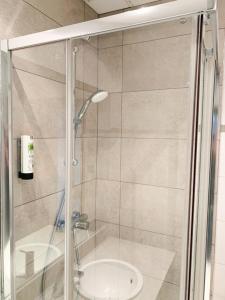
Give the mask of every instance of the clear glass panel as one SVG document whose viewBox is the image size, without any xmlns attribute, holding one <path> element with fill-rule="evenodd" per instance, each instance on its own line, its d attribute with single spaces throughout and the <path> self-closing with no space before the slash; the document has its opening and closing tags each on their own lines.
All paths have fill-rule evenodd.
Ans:
<svg viewBox="0 0 225 300">
<path fill-rule="evenodd" d="M 74 168 L 74 211 L 70 211 L 73 221 L 75 249 L 75 299 L 111 299 L 174 300 L 178 299 L 182 265 L 182 244 L 186 242 L 184 233 L 188 230 L 184 225 L 187 209 L 186 198 L 188 181 L 187 170 L 190 164 L 188 161 L 189 133 L 191 126 L 190 109 L 192 101 L 190 86 L 192 31 L 192 18 L 182 19 L 104 35 L 87 40 L 73 40 L 73 46 L 78 48 L 75 61 L 76 74 L 75 87 L 75 125 L 76 129 L 75 152 L 77 164 Z M 106 90 L 109 94 L 106 99 L 92 97 L 96 90 Z"/>
<path fill-rule="evenodd" d="M 66 61 L 65 43 L 61 42 L 19 50 L 12 52 L 12 62 L 13 66 L 12 77 L 13 150 L 13 192 L 14 214 L 14 237 L 15 251 L 14 256 L 15 268 L 16 300 L 33 299 L 49 300 L 54 299 L 63 299 L 64 287 L 64 243 L 65 239 L 64 232 L 65 218 L 64 214 L 65 194 L 65 160 L 66 108 L 66 79 L 65 75 Z M 30 180 L 24 180 L 18 177 L 18 173 L 21 169 L 21 162 L 20 139 L 22 135 L 34 136 L 34 178 Z"/>
</svg>

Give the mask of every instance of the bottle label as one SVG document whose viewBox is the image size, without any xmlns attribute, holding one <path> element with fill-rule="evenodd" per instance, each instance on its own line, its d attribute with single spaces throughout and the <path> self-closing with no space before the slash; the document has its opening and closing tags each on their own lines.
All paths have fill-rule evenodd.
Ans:
<svg viewBox="0 0 225 300">
<path fill-rule="evenodd" d="M 27 174 L 32 173 L 33 173 L 33 166 L 34 148 L 34 144 L 33 137 L 31 136 L 24 135 L 22 136 L 21 137 L 21 173 Z"/>
</svg>

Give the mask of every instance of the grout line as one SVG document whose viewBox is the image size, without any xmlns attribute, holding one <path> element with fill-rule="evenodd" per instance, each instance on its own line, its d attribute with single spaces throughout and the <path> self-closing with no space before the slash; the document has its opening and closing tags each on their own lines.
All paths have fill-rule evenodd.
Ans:
<svg viewBox="0 0 225 300">
<path fill-rule="evenodd" d="M 124 139 L 141 140 L 165 140 L 182 141 L 187 141 L 187 138 L 183 138 L 179 137 L 175 138 L 171 137 L 143 137 L 121 136 L 122 137 L 118 136 L 113 137 L 115 136 L 110 137 L 112 136 L 99 136 L 99 139 Z"/>
<path fill-rule="evenodd" d="M 184 191 L 186 189 L 182 188 L 178 188 L 169 186 L 163 186 L 150 184 L 146 184 L 137 182 L 132 182 L 121 180 L 122 181 L 113 179 L 98 178 L 99 181 L 117 182 L 125 183 L 127 184 L 131 184 L 145 186 L 158 188 L 169 189 L 180 191 Z"/>
<path fill-rule="evenodd" d="M 123 225 L 118 224 L 120 223 L 114 223 L 107 221 L 99 219 L 96 218 L 96 222 L 97 221 L 107 224 L 115 225 L 120 227 L 124 227 L 128 229 L 131 229 L 141 231 L 148 233 L 156 234 L 162 236 L 169 238 L 177 239 L 178 240 L 182 240 L 182 237 L 171 235 L 166 234 L 158 232 L 156 232 L 144 229 L 137 228 L 129 226 Z"/>
<path fill-rule="evenodd" d="M 159 38 L 152 39 L 148 40 L 144 40 L 135 42 L 126 43 L 122 42 L 122 44 L 120 44 L 112 46 L 99 48 L 99 50 L 101 50 L 113 48 L 127 46 L 129 46 L 141 44 L 154 42 L 158 41 L 171 39 L 176 38 L 183 37 L 192 36 L 192 33 L 187 33 L 183 34 L 179 34 L 171 36 L 170 36 Z M 142 28 L 144 27 L 139 27 L 139 29 Z M 124 30 L 121 32 L 124 33 Z M 136 28 L 131 29 L 133 30 Z M 127 31 L 126 29 L 125 31 Z M 124 42 L 124 39 L 123 40 Z"/>
<path fill-rule="evenodd" d="M 23 0 L 24 3 L 31 7 L 35 10 L 40 13 L 46 17 L 50 20 L 54 22 L 59 26 L 61 26 L 59 27 L 65 26 L 61 24 L 57 21 L 49 16 L 39 9 L 25 0 Z"/>
<path fill-rule="evenodd" d="M 17 67 L 15 65 L 13 68 L 14 70 L 18 70 L 25 73 L 30 74 L 34 76 L 40 77 L 45 79 L 53 81 L 61 84 L 64 85 L 67 83 L 64 81 L 57 80 L 50 77 L 45 76 L 40 74 L 31 72 Z"/>
<path fill-rule="evenodd" d="M 188 90 L 191 88 L 188 86 L 182 86 L 180 87 L 163 88 L 158 88 L 146 90 L 129 90 L 121 91 L 123 90 L 119 91 L 109 91 L 109 94 L 119 94 L 123 95 L 121 94 L 137 93 L 149 92 L 150 94 L 150 92 L 161 91 L 168 91 L 173 90 L 171 91 L 175 90 L 173 91 L 180 90 Z"/>
<path fill-rule="evenodd" d="M 32 203 L 36 201 L 37 201 L 47 198 L 47 197 L 61 193 L 65 190 L 64 189 L 60 189 L 62 190 L 59 190 L 53 193 L 47 194 L 41 197 L 25 202 L 25 203 L 14 206 L 14 208 L 16 208 Z"/>
</svg>

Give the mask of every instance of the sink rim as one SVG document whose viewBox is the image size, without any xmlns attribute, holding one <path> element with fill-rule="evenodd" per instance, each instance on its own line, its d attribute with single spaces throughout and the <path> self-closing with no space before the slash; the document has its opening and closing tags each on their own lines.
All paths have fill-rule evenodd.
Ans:
<svg viewBox="0 0 225 300">
<path fill-rule="evenodd" d="M 99 259 L 90 262 L 80 267 L 79 270 L 85 272 L 90 266 L 97 265 L 103 263 L 110 263 L 121 265 L 126 267 L 130 270 L 133 271 L 136 277 L 137 282 L 137 286 L 133 290 L 131 295 L 127 295 L 127 297 L 119 298 L 115 300 L 130 300 L 135 298 L 141 291 L 144 283 L 143 276 L 139 270 L 136 267 L 129 263 L 125 261 L 116 259 Z M 79 285 L 76 287 L 79 293 L 84 297 L 90 300 L 94 296 L 90 294 Z M 98 300 L 104 300 L 104 298 L 102 297 L 99 297 L 94 299 Z"/>
<path fill-rule="evenodd" d="M 18 251 L 24 248 L 25 247 L 32 247 L 39 246 L 44 247 L 49 249 L 50 248 L 57 252 L 58 255 L 62 254 L 61 253 L 60 249 L 54 245 L 45 243 L 38 242 L 36 243 L 28 243 L 21 245 L 16 246 L 15 249 L 17 251 Z"/>
</svg>

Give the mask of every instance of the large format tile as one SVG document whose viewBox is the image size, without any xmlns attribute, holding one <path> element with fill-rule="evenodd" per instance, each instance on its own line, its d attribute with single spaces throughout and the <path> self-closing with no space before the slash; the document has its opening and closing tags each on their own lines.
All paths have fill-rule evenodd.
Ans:
<svg viewBox="0 0 225 300">
<path fill-rule="evenodd" d="M 225 298 L 225 287 L 224 283 L 225 273 L 225 265 L 217 264 L 215 264 L 214 267 L 214 281 L 213 294 L 219 298 L 221 300 Z"/>
<path fill-rule="evenodd" d="M 100 179 L 116 180 L 120 181 L 120 150 L 121 140 L 117 138 L 98 138 L 98 150 L 97 171 L 97 178 Z"/>
<path fill-rule="evenodd" d="M 219 172 L 218 172 L 220 177 L 225 177 L 225 157 L 224 152 L 225 154 L 225 132 L 221 132 L 220 135 L 220 141 L 219 158 Z"/>
<path fill-rule="evenodd" d="M 191 40 L 189 36 L 182 36 L 159 40 L 141 43 L 129 45 L 125 45 L 123 48 L 123 91 L 134 91 L 158 89 L 181 88 L 189 86 L 190 55 L 190 42 Z"/>
<path fill-rule="evenodd" d="M 23 180 L 18 177 L 18 159 L 17 157 L 18 153 L 17 144 L 14 140 L 13 148 L 14 156 L 13 171 L 14 176 L 13 180 L 14 184 L 14 204 L 15 206 L 46 196 L 64 189 L 65 183 L 65 139 L 34 139 L 34 179 L 30 180 Z"/>
<path fill-rule="evenodd" d="M 107 99 L 99 104 L 98 107 L 98 136 L 109 137 L 120 137 L 121 135 L 121 94 L 119 93 L 111 93 Z"/>
<path fill-rule="evenodd" d="M 175 237 L 148 231 L 124 226 L 120 226 L 120 238 L 138 243 L 147 245 L 167 250 L 174 252 L 175 256 L 173 261 L 169 268 L 164 280 L 170 283 L 176 284 L 180 285 L 181 263 L 182 240 L 182 239 Z"/>
<path fill-rule="evenodd" d="M 82 157 L 83 171 L 82 173 L 83 181 L 88 181 L 94 179 L 96 179 L 96 171 L 97 167 L 96 163 L 97 159 L 97 139 L 95 138 L 83 138 L 82 141 L 82 148 L 83 146 Z"/>
<path fill-rule="evenodd" d="M 158 139 L 122 139 L 121 176 L 122 181 L 135 183 L 139 183 L 166 187 L 181 188 L 185 188 L 186 168 L 186 163 L 187 159 L 186 154 L 186 141 L 182 140 Z"/>
<path fill-rule="evenodd" d="M 181 237 L 183 233 L 184 206 L 185 194 L 183 190 L 153 187 L 145 185 L 122 183 L 121 188 L 120 225 L 122 225 L 150 231 L 152 232 Z"/>
<path fill-rule="evenodd" d="M 106 90 L 110 92 L 121 92 L 122 88 L 122 47 L 114 47 L 112 48 L 100 49 L 99 51 L 98 62 L 98 87 L 101 89 Z"/>
<path fill-rule="evenodd" d="M 219 23 L 219 27 L 221 28 L 225 28 L 225 4 L 224 0 L 218 0 L 218 9 Z"/>
<path fill-rule="evenodd" d="M 225 238 L 224 234 L 225 226 L 225 221 L 217 221 L 216 226 L 216 234 L 215 251 L 215 261 L 216 263 L 225 265 L 225 254 L 224 256 L 225 250 Z"/>
<path fill-rule="evenodd" d="M 65 136 L 66 91 L 65 84 L 44 78 L 22 71 L 14 69 L 13 74 L 13 89 L 12 93 L 13 103 L 13 136 L 18 137 L 24 134 L 32 135 L 36 138 L 63 137 Z"/>
<path fill-rule="evenodd" d="M 192 28 L 192 19 L 190 18 L 183 19 L 181 20 L 179 19 L 174 21 L 164 22 L 156 24 L 149 25 L 138 28 L 127 30 L 124 31 L 124 36 L 123 43 L 125 44 L 129 44 L 147 41 L 160 39 L 177 36 L 180 35 L 191 34 Z"/>
<path fill-rule="evenodd" d="M 99 35 L 98 40 L 98 45 L 99 49 L 113 47 L 122 45 L 123 39 L 123 32 L 121 31 L 117 32 L 115 32 L 102 35 Z"/>
<path fill-rule="evenodd" d="M 188 103 L 189 89 L 178 89 L 172 90 L 149 91 L 125 93 L 123 94 L 122 103 L 122 135 L 128 137 L 160 138 L 187 138 L 188 130 Z"/>
<path fill-rule="evenodd" d="M 46 16 L 42 14 L 28 4 L 21 0 L 1 0 L 0 3 L 1 10 L 0 11 L 0 35 L 1 39 L 6 39 L 14 37 L 42 31 L 58 27 L 59 25 L 54 21 L 50 19 Z"/>
<path fill-rule="evenodd" d="M 97 53 L 97 49 L 88 43 L 89 42 L 84 41 L 83 44 L 83 68 L 84 80 L 84 84 L 91 86 L 94 90 L 97 90 L 98 72 L 97 70 L 98 66 Z"/>
<path fill-rule="evenodd" d="M 59 0 L 54 0 L 54 6 L 51 0 L 27 0 L 24 2 L 26 2 L 30 4 L 42 12 L 47 15 L 52 19 L 53 19 L 58 23 L 63 26 L 81 22 L 84 21 L 84 2 L 81 0 L 73 0 L 75 1 L 67 0 L 63 1 Z"/>
<path fill-rule="evenodd" d="M 70 204 L 70 208 L 71 214 L 75 211 L 76 211 L 80 212 L 81 210 L 81 199 L 82 195 L 81 197 L 82 192 L 81 189 L 81 185 L 77 185 L 77 186 L 72 187 L 71 192 Z M 64 213 L 65 216 L 65 211 Z M 64 209 L 65 210 L 65 206 Z"/>
<path fill-rule="evenodd" d="M 17 50 L 12 52 L 12 62 L 14 67 L 18 69 L 23 70 L 35 74 L 48 78 L 65 83 L 66 79 L 66 52 L 65 48 L 66 46 L 65 42 L 58 42 L 54 43 L 48 44 Z"/>
<path fill-rule="evenodd" d="M 219 177 L 218 180 L 218 196 L 217 213 L 217 218 L 218 220 L 225 221 L 225 200 L 224 202 L 225 196 L 225 177 Z"/>
<path fill-rule="evenodd" d="M 45 226 L 52 224 L 53 225 L 55 221 L 58 208 L 61 200 L 64 195 L 63 191 L 60 193 L 54 194 L 31 202 L 24 205 L 19 206 L 14 209 L 15 227 L 14 226 L 15 234 L 15 240 L 19 240 L 27 235 L 36 231 L 40 229 Z"/>
<path fill-rule="evenodd" d="M 179 293 L 180 291 L 178 286 L 176 285 L 164 282 L 157 297 L 157 300 L 179 300 Z"/>
<path fill-rule="evenodd" d="M 111 223 L 118 224 L 119 222 L 119 213 L 120 191 L 120 182 L 111 181 L 103 180 L 97 180 L 96 204 L 96 219 L 102 221 L 110 222 Z"/>
<path fill-rule="evenodd" d="M 96 212 L 95 211 L 96 203 L 95 199 L 96 189 L 96 180 L 93 180 L 82 184 L 82 210 L 81 208 L 82 213 L 84 213 L 88 214 L 88 220 L 90 221 L 94 221 L 95 219 Z"/>
</svg>

